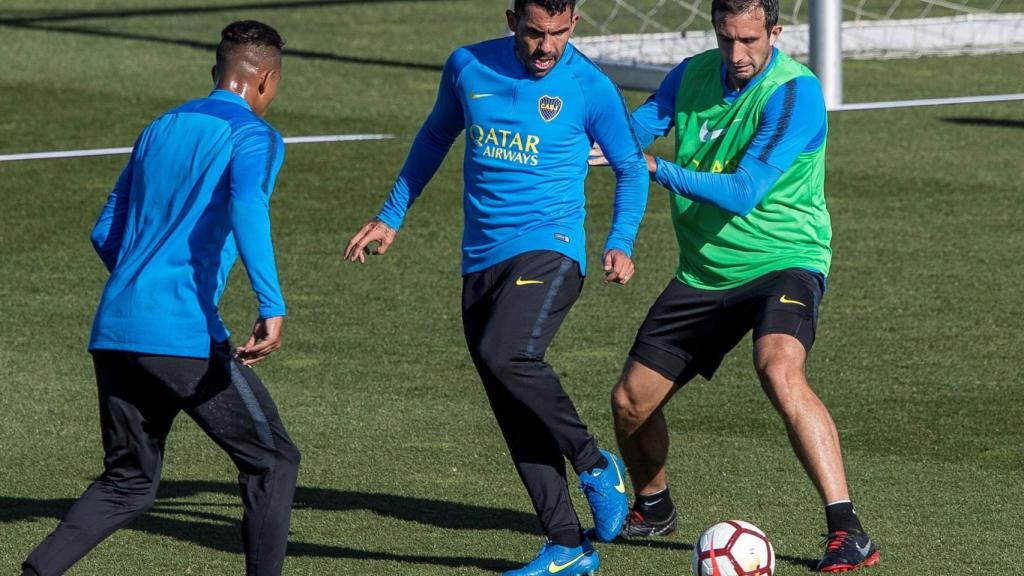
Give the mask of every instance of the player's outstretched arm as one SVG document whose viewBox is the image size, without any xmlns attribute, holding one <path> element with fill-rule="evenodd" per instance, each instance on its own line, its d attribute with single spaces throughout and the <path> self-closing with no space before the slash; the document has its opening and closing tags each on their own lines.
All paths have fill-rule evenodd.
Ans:
<svg viewBox="0 0 1024 576">
<path fill-rule="evenodd" d="M 396 236 L 397 231 L 377 218 L 373 218 L 356 233 L 349 242 L 344 252 L 344 260 L 363 263 L 367 254 L 384 255 Z"/>
<path fill-rule="evenodd" d="M 733 173 L 713 173 L 693 171 L 670 162 L 647 155 L 648 168 L 654 180 L 672 192 L 700 202 L 707 203 L 742 217 L 750 213 L 763 199 L 795 161 L 800 154 L 823 145 L 827 127 L 826 111 L 820 86 L 814 77 L 800 77 L 787 83 L 772 95 L 765 107 L 756 133 Z"/>
<path fill-rule="evenodd" d="M 284 316 L 276 316 L 269 318 L 260 318 L 255 322 L 250 337 L 244 346 L 236 347 L 235 356 L 247 366 L 255 365 L 280 348 Z"/>
</svg>

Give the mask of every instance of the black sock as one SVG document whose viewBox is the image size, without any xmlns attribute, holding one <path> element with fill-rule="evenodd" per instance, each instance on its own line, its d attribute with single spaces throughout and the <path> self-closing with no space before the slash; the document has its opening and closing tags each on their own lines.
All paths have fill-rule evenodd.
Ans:
<svg viewBox="0 0 1024 576">
<path fill-rule="evenodd" d="M 830 504 L 825 507 L 828 533 L 840 531 L 863 533 L 863 529 L 853 505 L 851 501 L 843 501 Z"/>
<path fill-rule="evenodd" d="M 669 518 L 674 510 L 674 505 L 671 499 L 668 487 L 656 493 L 648 495 L 637 494 L 636 501 L 633 507 L 647 520 L 658 522 L 666 520 Z"/>
<path fill-rule="evenodd" d="M 595 469 L 606 469 L 610 464 L 603 454 L 599 453 L 599 460 L 593 465 L 586 469 L 587 472 L 593 473 Z"/>
<path fill-rule="evenodd" d="M 582 531 L 578 526 L 577 528 L 565 530 L 550 534 L 548 536 L 549 541 L 554 544 L 571 548 L 579 547 L 582 543 L 583 537 Z"/>
</svg>

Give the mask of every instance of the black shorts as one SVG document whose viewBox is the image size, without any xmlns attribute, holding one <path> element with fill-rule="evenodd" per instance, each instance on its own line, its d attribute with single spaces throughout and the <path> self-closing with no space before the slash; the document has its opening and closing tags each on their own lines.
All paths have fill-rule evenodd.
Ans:
<svg viewBox="0 0 1024 576">
<path fill-rule="evenodd" d="M 765 275 L 736 288 L 724 290 L 708 290 L 693 288 L 674 278 L 653 305 L 639 330 L 629 357 L 682 386 L 698 373 L 710 380 L 725 355 L 752 329 L 754 340 L 766 334 L 788 334 L 798 339 L 809 353 L 814 341 L 819 305 L 824 289 L 824 277 L 818 273 L 801 269 L 786 269 Z"/>
</svg>

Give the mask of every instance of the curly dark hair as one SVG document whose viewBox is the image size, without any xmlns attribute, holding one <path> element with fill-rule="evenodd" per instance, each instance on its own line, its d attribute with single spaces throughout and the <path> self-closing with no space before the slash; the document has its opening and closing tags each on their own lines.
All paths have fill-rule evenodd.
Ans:
<svg viewBox="0 0 1024 576">
<path fill-rule="evenodd" d="M 274 28 L 261 22 L 253 20 L 244 20 L 231 23 L 222 30 L 221 41 L 238 44 L 242 44 L 260 47 L 273 47 L 279 50 L 283 48 L 285 42 Z"/>
<path fill-rule="evenodd" d="M 745 14 L 759 7 L 764 11 L 766 30 L 770 33 L 772 29 L 778 22 L 779 4 L 778 0 L 712 0 L 711 12 L 713 21 L 717 23 L 719 15 L 725 14 L 730 15 L 734 15 Z"/>
<path fill-rule="evenodd" d="M 262 56 L 266 57 L 279 58 L 285 42 L 278 32 L 271 26 L 255 20 L 244 20 L 231 23 L 222 30 L 220 43 L 217 49 L 217 60 L 218 66 L 224 66 L 231 59 L 238 49 L 245 49 L 254 50 Z"/>
<path fill-rule="evenodd" d="M 514 8 L 516 14 L 520 15 L 525 14 L 526 6 L 530 4 L 535 4 L 546 10 L 549 15 L 554 15 L 559 14 L 567 8 L 574 11 L 578 0 L 515 0 Z"/>
</svg>

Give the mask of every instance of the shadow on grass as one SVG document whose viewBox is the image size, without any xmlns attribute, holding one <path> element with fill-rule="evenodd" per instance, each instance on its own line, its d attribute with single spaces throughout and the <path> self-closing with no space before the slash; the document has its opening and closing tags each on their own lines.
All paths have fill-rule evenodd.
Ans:
<svg viewBox="0 0 1024 576">
<path fill-rule="evenodd" d="M 1017 120 L 982 117 L 946 117 L 941 120 L 948 123 L 973 126 L 1011 128 L 1024 129 L 1024 120 Z"/>
<path fill-rule="evenodd" d="M 299 486 L 296 491 L 293 508 L 297 510 L 313 510 L 321 512 L 370 511 L 383 517 L 455 530 L 508 530 L 532 534 L 537 533 L 537 521 L 532 514 L 504 509 L 389 494 L 358 492 Z M 160 486 L 157 500 L 151 511 L 130 524 L 127 528 L 196 544 L 221 551 L 240 554 L 240 505 L 235 503 L 215 503 L 190 500 L 205 494 L 220 494 L 235 498 L 239 495 L 237 486 L 231 483 L 208 481 L 163 481 Z M 506 560 L 455 556 L 408 555 L 372 550 L 362 550 L 327 544 L 290 541 L 288 548 L 288 556 L 384 561 L 452 567 L 473 566 L 485 570 L 502 571 L 512 569 L 520 565 Z M 0 525 L 38 519 L 59 519 L 73 503 L 73 498 L 42 500 L 0 497 Z M 664 538 L 620 540 L 601 546 L 616 546 L 692 552 L 694 545 L 672 536 Z M 816 567 L 817 558 L 803 558 L 777 554 L 777 560 L 812 570 Z"/>
<path fill-rule="evenodd" d="M 25 16 L 0 16 L 0 26 L 51 33 L 71 34 L 146 42 L 191 48 L 212 52 L 217 48 L 218 42 L 206 42 L 185 38 L 178 38 L 103 28 L 92 28 L 76 24 L 83 20 L 174 16 L 246 10 L 294 9 L 338 5 L 389 3 L 399 0 L 302 0 L 294 2 L 228 4 L 223 5 L 192 7 L 188 6 L 116 10 L 46 12 Z M 322 51 L 297 49 L 285 46 L 285 58 L 314 60 L 439 72 L 443 69 L 443 65 L 345 55 Z"/>
<path fill-rule="evenodd" d="M 296 490 L 293 509 L 327 512 L 338 512 L 354 510 L 367 510 L 384 517 L 423 524 L 445 529 L 466 530 L 509 530 L 536 534 L 538 527 L 537 520 L 532 514 L 497 508 L 397 495 L 347 491 L 299 486 Z M 169 481 L 161 484 L 158 499 L 176 499 L 175 505 L 181 505 L 180 499 L 192 497 L 202 493 L 219 493 L 234 497 L 238 496 L 238 487 L 229 483 L 206 481 Z"/>
<path fill-rule="evenodd" d="M 466 530 L 510 530 L 528 533 L 537 533 L 537 521 L 531 514 L 503 509 L 403 496 L 305 487 L 297 487 L 294 503 L 294 509 L 333 512 L 356 510 L 372 511 L 380 516 L 447 529 Z M 129 529 L 189 542 L 224 552 L 241 553 L 240 505 L 202 502 L 191 502 L 186 500 L 204 494 L 215 493 L 238 497 L 238 487 L 231 483 L 201 481 L 166 481 L 161 483 L 157 500 L 152 509 L 129 525 Z M 372 550 L 360 550 L 337 545 L 290 541 L 288 548 L 289 556 L 385 561 L 413 564 L 426 564 L 453 568 L 471 566 L 486 570 L 503 571 L 518 567 L 517 563 L 499 559 L 457 556 L 411 555 Z M 37 499 L 0 497 L 0 525 L 39 519 L 59 520 L 73 503 L 73 499 Z"/>
</svg>

